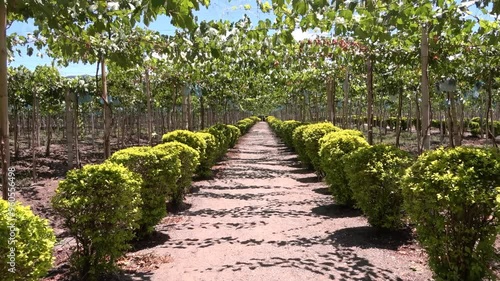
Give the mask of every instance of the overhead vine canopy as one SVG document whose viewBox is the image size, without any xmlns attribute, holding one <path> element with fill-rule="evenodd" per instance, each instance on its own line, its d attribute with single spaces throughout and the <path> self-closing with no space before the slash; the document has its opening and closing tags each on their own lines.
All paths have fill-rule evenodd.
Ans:
<svg viewBox="0 0 500 281">
<path fill-rule="evenodd" d="M 47 1 L 32 0 L 28 1 L 7 1 L 3 6 L 9 23 L 33 19 L 37 30 L 28 36 L 12 34 L 1 43 L 10 51 L 10 59 L 15 59 L 14 50 L 27 43 L 28 54 L 34 53 L 33 47 L 43 50 L 60 65 L 71 63 L 106 63 L 110 80 L 95 89 L 106 103 L 108 99 L 101 88 L 109 84 L 110 95 L 122 100 L 122 106 L 145 104 L 142 82 L 147 74 L 154 104 L 168 108 L 177 107 L 177 94 L 183 86 L 199 99 L 202 95 L 208 107 L 222 111 L 233 109 L 261 115 L 285 111 L 298 118 L 319 120 L 322 112 L 334 117 L 337 112 L 366 114 L 370 137 L 374 107 L 393 109 L 400 95 L 410 101 L 420 101 L 424 129 L 430 124 L 431 107 L 435 112 L 455 99 L 435 90 L 433 85 L 445 79 L 457 80 L 459 99 L 471 105 L 479 98 L 490 99 L 489 114 L 497 102 L 500 67 L 500 3 L 492 0 L 464 1 L 447 0 L 389 1 L 376 0 L 356 1 L 322 0 L 248 0 L 243 9 L 257 9 L 268 16 L 253 23 L 248 15 L 234 22 L 222 19 L 207 21 L 197 19 L 192 12 L 211 5 L 209 0 L 121 0 L 113 1 L 51 0 Z M 174 34 L 166 35 L 146 27 L 160 15 L 166 15 L 178 29 Z M 7 112 L 7 70 L 0 71 L 4 86 L 0 88 L 1 111 Z M 302 40 L 294 40 L 296 30 L 318 34 Z M 26 70 L 18 69 L 9 79 L 23 76 Z M 19 104 L 22 94 L 11 97 L 11 104 Z M 6 112 L 0 120 L 5 129 L 8 119 Z M 4 143 L 8 143 L 8 129 L 2 132 Z M 8 91 L 18 92 L 13 81 Z M 482 96 L 469 94 L 477 88 Z M 485 85 L 480 90 L 476 85 Z"/>
</svg>

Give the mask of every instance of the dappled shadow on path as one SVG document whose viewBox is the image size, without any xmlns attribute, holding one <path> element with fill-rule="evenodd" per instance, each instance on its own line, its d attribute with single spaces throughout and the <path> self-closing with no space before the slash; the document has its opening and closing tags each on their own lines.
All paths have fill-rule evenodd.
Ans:
<svg viewBox="0 0 500 281">
<path fill-rule="evenodd" d="M 358 247 L 363 249 L 372 248 L 395 250 L 402 246 L 414 243 L 411 230 L 407 228 L 395 231 L 383 230 L 368 226 L 359 226 L 361 227 L 356 227 L 340 229 L 334 232 L 330 237 L 333 242 L 344 247 Z"/>
<path fill-rule="evenodd" d="M 362 212 L 359 210 L 335 204 L 327 204 L 329 205 L 324 205 L 312 208 L 312 213 L 321 216 L 325 216 L 331 218 L 341 218 L 358 217 L 362 215 Z"/>
<path fill-rule="evenodd" d="M 413 241 L 411 234 L 404 230 L 400 231 L 384 232 L 368 226 L 349 228 L 342 229 L 332 232 L 327 232 L 323 235 L 318 235 L 309 237 L 305 237 L 298 235 L 294 235 L 286 240 L 281 240 L 246 238 L 242 239 L 232 236 L 224 236 L 226 237 L 199 239 L 193 238 L 168 240 L 162 247 L 169 248 L 178 248 L 183 249 L 190 248 L 204 248 L 220 244 L 239 244 L 247 246 L 252 246 L 267 245 L 277 247 L 295 247 L 306 248 L 321 245 L 331 246 L 340 251 L 350 251 L 349 247 L 369 248 L 384 249 L 396 251 L 401 246 L 409 244 Z M 262 221 L 253 225 L 253 227 L 260 225 L 266 225 L 266 222 Z M 217 226 L 228 227 L 221 223 Z"/>
<path fill-rule="evenodd" d="M 196 194 L 193 194 L 193 197 L 206 198 L 222 199 L 245 200 L 261 200 L 265 197 L 269 197 L 282 195 L 286 195 L 288 193 L 284 192 L 280 192 L 260 193 L 252 193 L 236 194 L 224 193 L 204 192 L 200 192 Z M 270 199 L 263 199 L 265 200 L 269 200 Z"/>
<path fill-rule="evenodd" d="M 130 270 L 126 270 L 128 271 L 124 271 L 120 274 L 119 278 L 115 279 L 117 281 L 148 281 L 152 280 L 153 273 L 151 272 L 138 272 Z M 112 281 L 114 280 L 109 280 Z"/>
<path fill-rule="evenodd" d="M 327 195 L 332 196 L 332 194 L 330 190 L 329 191 L 328 187 L 323 187 L 321 188 L 317 188 L 312 190 L 313 192 L 323 195 Z"/>
<path fill-rule="evenodd" d="M 153 231 L 150 235 L 138 241 L 134 241 L 132 245 L 132 251 L 138 251 L 143 250 L 149 248 L 153 248 L 159 245 L 163 245 L 165 243 L 170 240 L 170 236 L 167 234 L 160 231 Z"/>
<path fill-rule="evenodd" d="M 268 258 L 251 258 L 245 261 L 238 261 L 233 264 L 227 264 L 217 268 L 207 268 L 203 271 L 214 272 L 220 272 L 228 270 L 233 271 L 240 271 L 244 269 L 254 270 L 260 267 L 268 267 L 295 268 L 305 270 L 332 280 L 381 280 L 402 281 L 402 279 L 394 275 L 392 271 L 377 267 L 370 263 L 368 260 L 357 255 L 353 250 L 341 248 L 335 248 L 330 251 L 319 255 L 317 259 L 309 258 L 290 258 L 275 256 Z"/>
</svg>

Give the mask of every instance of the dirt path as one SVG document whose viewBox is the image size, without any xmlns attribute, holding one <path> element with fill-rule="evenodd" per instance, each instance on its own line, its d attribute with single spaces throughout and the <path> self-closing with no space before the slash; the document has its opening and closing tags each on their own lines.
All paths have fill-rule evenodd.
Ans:
<svg viewBox="0 0 500 281">
<path fill-rule="evenodd" d="M 186 198 L 191 208 L 169 219 L 158 227 L 165 239 L 157 245 L 143 250 L 158 255 L 171 255 L 171 262 L 162 265 L 152 273 L 133 278 L 137 280 L 218 280 L 363 280 L 429 280 L 430 273 L 425 264 L 423 255 L 407 233 L 379 234 L 372 229 L 358 211 L 340 208 L 334 204 L 323 183 L 319 182 L 314 174 L 301 168 L 295 156 L 282 145 L 266 123 L 260 122 L 254 126 L 248 134 L 240 139 L 239 143 L 216 168 L 218 172 L 214 180 L 196 182 L 194 186 L 200 190 Z"/>
</svg>

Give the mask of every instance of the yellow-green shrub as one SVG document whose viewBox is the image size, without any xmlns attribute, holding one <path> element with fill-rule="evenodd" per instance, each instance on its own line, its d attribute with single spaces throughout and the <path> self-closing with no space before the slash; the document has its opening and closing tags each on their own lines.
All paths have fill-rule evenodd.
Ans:
<svg viewBox="0 0 500 281">
<path fill-rule="evenodd" d="M 80 279 L 91 280 L 98 280 L 115 269 L 115 262 L 129 247 L 128 242 L 134 238 L 134 230 L 138 227 L 137 223 L 141 217 L 140 208 L 141 204 L 140 191 L 142 182 L 140 175 L 133 173 L 123 166 L 115 163 L 106 162 L 98 165 L 87 165 L 79 170 L 72 170 L 68 172 L 65 179 L 60 182 L 52 201 L 54 209 L 64 220 L 64 224 L 78 244 L 71 261 L 72 266 L 76 269 Z"/>
<path fill-rule="evenodd" d="M 230 147 L 234 147 L 238 139 L 241 135 L 240 130 L 236 126 L 230 125 L 221 124 L 217 124 L 205 130 L 214 136 L 216 140 L 217 144 L 217 152 L 216 159 L 221 159 L 225 154 Z"/>
<path fill-rule="evenodd" d="M 298 158 L 302 163 L 303 166 L 308 168 L 312 168 L 312 165 L 311 160 L 308 155 L 306 151 L 305 141 L 304 136 L 304 132 L 307 128 L 310 125 L 300 125 L 294 129 L 292 136 L 294 150 L 298 153 Z"/>
<path fill-rule="evenodd" d="M 215 164 L 220 148 L 217 142 L 215 137 L 211 133 L 203 132 L 196 132 L 196 134 L 202 138 L 206 143 L 206 149 L 204 157 L 201 161 L 198 169 L 198 173 L 200 176 L 207 177 L 212 175 L 211 167 Z"/>
<path fill-rule="evenodd" d="M 241 131 L 236 126 L 232 125 L 227 125 L 227 129 L 229 129 L 230 140 L 229 144 L 229 148 L 233 148 L 241 135 L 242 135 Z M 226 152 L 227 151 L 224 151 L 224 155 Z"/>
<path fill-rule="evenodd" d="M 303 136 L 305 148 L 306 153 L 308 158 L 313 167 L 317 171 L 321 171 L 321 167 L 319 153 L 319 140 L 327 133 L 341 130 L 340 128 L 336 127 L 330 122 L 324 122 L 308 125 L 303 132 Z"/>
<path fill-rule="evenodd" d="M 186 144 L 196 150 L 199 154 L 199 163 L 196 173 L 203 175 L 206 171 L 205 172 L 206 167 L 210 165 L 208 156 L 206 151 L 207 149 L 207 144 L 203 136 L 191 131 L 187 130 L 177 130 L 164 134 L 162 138 L 163 143 L 175 141 Z"/>
<path fill-rule="evenodd" d="M 344 163 L 345 173 L 349 181 L 349 186 L 352 191 L 352 196 L 357 205 L 363 212 L 371 225 L 379 228 L 392 229 L 397 229 L 402 225 L 403 209 L 403 200 L 401 183 L 406 168 L 410 166 L 413 160 L 410 154 L 395 147 L 387 145 L 380 144 L 361 148 L 341 158 Z"/>
<path fill-rule="evenodd" d="M 245 118 L 237 122 L 236 127 L 238 127 L 240 130 L 242 135 L 247 133 L 250 128 L 257 122 L 249 118 Z"/>
<path fill-rule="evenodd" d="M 289 120 L 282 122 L 279 128 L 279 136 L 288 147 L 293 148 L 293 131 L 299 126 L 303 125 L 303 123 L 298 121 L 292 120 Z"/>
<path fill-rule="evenodd" d="M 319 153 L 321 168 L 325 173 L 325 179 L 330 191 L 338 204 L 342 205 L 353 206 L 355 202 L 352 196 L 352 191 L 349 185 L 348 177 L 344 171 L 344 161 L 342 157 L 360 148 L 369 146 L 365 139 L 359 136 L 360 134 L 352 130 L 342 130 L 340 131 L 330 132 L 323 136 L 319 141 L 320 148 Z"/>
<path fill-rule="evenodd" d="M 48 224 L 48 221 L 35 215 L 28 206 L 25 207 L 18 203 L 11 203 L 5 200 L 0 199 L 0 279 L 6 281 L 24 280 L 29 281 L 34 281 L 45 275 L 52 266 L 54 260 L 52 252 L 56 239 L 53 231 Z M 10 239 L 11 233 L 16 235 Z M 15 268 L 13 272 L 8 269 Z"/>
<path fill-rule="evenodd" d="M 175 154 L 180 161 L 181 165 L 181 175 L 176 183 L 176 188 L 168 192 L 167 196 L 167 200 L 171 202 L 174 205 L 178 206 L 182 201 L 186 193 L 189 189 L 192 182 L 192 178 L 200 163 L 199 161 L 200 155 L 198 151 L 191 147 L 185 144 L 175 141 L 164 143 L 153 147 L 164 151 L 164 152 L 168 154 Z"/>
<path fill-rule="evenodd" d="M 429 264 L 435 275 L 436 280 L 447 280 L 451 281 L 466 280 L 481 280 L 485 277 L 492 277 L 492 273 L 489 268 L 490 264 L 495 257 L 494 243 L 500 227 L 500 152 L 488 149 L 464 147 L 458 147 L 453 149 L 439 149 L 425 153 L 407 170 L 403 192 L 405 201 L 405 208 L 416 228 L 419 240 L 428 253 L 429 259 Z"/>
<path fill-rule="evenodd" d="M 142 180 L 142 184 L 140 192 L 142 203 L 141 207 L 142 213 L 142 218 L 138 221 L 139 227 L 137 231 L 137 236 L 141 238 L 149 234 L 154 230 L 154 226 L 166 215 L 166 202 L 168 193 L 177 188 L 176 184 L 181 175 L 181 164 L 180 160 L 176 154 L 167 152 L 159 149 L 146 146 L 140 147 L 131 147 L 115 152 L 107 161 L 123 165 L 131 171 L 141 175 Z"/>
</svg>

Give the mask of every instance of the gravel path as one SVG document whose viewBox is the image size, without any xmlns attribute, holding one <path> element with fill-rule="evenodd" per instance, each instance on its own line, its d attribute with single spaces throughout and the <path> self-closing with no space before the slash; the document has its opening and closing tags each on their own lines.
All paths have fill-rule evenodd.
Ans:
<svg viewBox="0 0 500 281">
<path fill-rule="evenodd" d="M 163 264 L 151 274 L 136 276 L 135 280 L 166 280 L 170 281 L 207 280 L 227 281 L 248 280 L 430 280 L 431 273 L 425 264 L 425 255 L 412 239 L 408 232 L 388 233 L 379 233 L 370 227 L 359 211 L 342 208 L 335 205 L 324 184 L 318 180 L 314 173 L 301 168 L 295 155 L 284 146 L 273 133 L 265 122 L 259 122 L 251 129 L 215 168 L 216 172 L 215 179 L 195 182 L 194 186 L 198 191 L 189 195 L 186 202 L 192 206 L 187 210 L 166 219 L 157 227 L 164 239 L 142 251 L 171 257 L 170 262 Z"/>
</svg>

